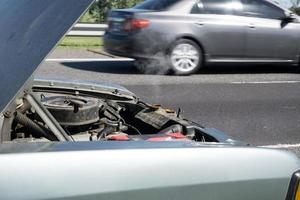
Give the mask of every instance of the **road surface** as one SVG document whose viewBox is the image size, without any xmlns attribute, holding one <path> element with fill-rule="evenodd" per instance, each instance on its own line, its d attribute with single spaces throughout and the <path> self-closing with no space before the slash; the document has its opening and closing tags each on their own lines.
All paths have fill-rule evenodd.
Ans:
<svg viewBox="0 0 300 200">
<path fill-rule="evenodd" d="M 300 155 L 300 73 L 298 67 L 281 65 L 275 66 L 255 66 L 223 65 L 207 66 L 198 74 L 180 77 L 176 76 L 150 75 L 139 74 L 135 69 L 132 61 L 125 59 L 120 59 L 116 61 L 109 59 L 102 59 L 99 55 L 77 51 L 77 52 L 66 53 L 61 50 L 53 53 L 48 60 L 41 67 L 37 73 L 42 76 L 78 79 L 82 79 L 94 81 L 101 81 L 120 84 L 126 87 L 148 102 L 153 103 L 158 103 L 164 106 L 176 109 L 181 108 L 187 118 L 191 119 L 207 127 L 213 127 L 222 130 L 234 138 L 256 145 L 274 145 L 274 147 L 286 147 Z"/>
</svg>

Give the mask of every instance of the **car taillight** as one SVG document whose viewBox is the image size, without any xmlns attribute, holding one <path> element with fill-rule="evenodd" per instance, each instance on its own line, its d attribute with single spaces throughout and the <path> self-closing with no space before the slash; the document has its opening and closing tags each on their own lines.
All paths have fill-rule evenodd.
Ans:
<svg viewBox="0 0 300 200">
<path fill-rule="evenodd" d="M 133 20 L 132 21 L 132 27 L 138 29 L 146 28 L 150 25 L 150 21 L 149 20 L 141 19 L 135 19 Z"/>
<path fill-rule="evenodd" d="M 128 21 L 127 20 L 127 24 L 126 22 L 124 26 L 124 31 L 128 32 L 141 29 L 146 28 L 150 25 L 150 21 L 149 20 L 141 19 L 132 19 Z"/>
</svg>

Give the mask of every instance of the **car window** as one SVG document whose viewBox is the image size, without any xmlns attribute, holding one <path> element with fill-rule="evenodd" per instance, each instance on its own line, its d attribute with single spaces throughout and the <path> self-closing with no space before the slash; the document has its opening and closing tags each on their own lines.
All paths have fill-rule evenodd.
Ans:
<svg viewBox="0 0 300 200">
<path fill-rule="evenodd" d="M 146 1 L 134 7 L 136 9 L 154 10 L 156 11 L 163 10 L 167 9 L 169 7 L 183 0 L 146 0 Z"/>
<path fill-rule="evenodd" d="M 280 19 L 284 17 L 285 15 L 283 10 L 276 6 L 266 1 L 262 0 L 241 0 L 241 1 L 243 5 L 243 15 L 247 16 L 265 18 L 276 19 Z"/>
<path fill-rule="evenodd" d="M 242 4 L 241 3 L 237 1 L 227 0 L 201 0 L 194 5 L 191 11 L 192 14 L 219 14 L 223 15 L 234 14 L 236 10 L 238 10 L 242 8 Z"/>
</svg>

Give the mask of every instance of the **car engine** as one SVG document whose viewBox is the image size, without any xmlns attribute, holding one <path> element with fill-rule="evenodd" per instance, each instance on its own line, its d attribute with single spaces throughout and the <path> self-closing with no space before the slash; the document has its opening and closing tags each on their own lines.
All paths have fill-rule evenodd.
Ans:
<svg viewBox="0 0 300 200">
<path fill-rule="evenodd" d="M 65 92 L 55 92 L 36 90 L 35 95 L 43 107 L 46 108 L 55 120 L 63 129 L 68 136 L 73 141 L 139 141 L 141 140 L 154 142 L 165 141 L 187 141 L 216 142 L 216 140 L 195 127 L 195 123 L 185 119 L 180 115 L 180 110 L 177 112 L 171 109 L 166 109 L 159 105 L 151 105 L 139 100 L 135 101 L 110 97 L 100 97 L 95 95 L 79 94 L 72 94 Z M 23 98 L 17 107 L 14 117 L 11 130 L 11 141 L 18 142 L 59 141 L 59 138 L 53 134 L 47 124 L 26 98 Z"/>
</svg>

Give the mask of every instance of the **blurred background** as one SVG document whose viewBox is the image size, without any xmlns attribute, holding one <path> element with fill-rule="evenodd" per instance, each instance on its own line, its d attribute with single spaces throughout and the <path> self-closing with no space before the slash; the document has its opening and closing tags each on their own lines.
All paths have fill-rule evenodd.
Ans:
<svg viewBox="0 0 300 200">
<path fill-rule="evenodd" d="M 109 11 L 109 10 L 117 8 L 119 9 L 124 8 L 130 8 L 143 1 L 144 0 L 96 0 L 92 7 L 89 10 L 86 14 L 82 17 L 81 22 L 86 23 L 100 23 L 105 22 L 106 17 Z M 300 13 L 300 0 L 273 0 L 282 6 L 290 9 L 297 12 L 298 16 Z"/>
<path fill-rule="evenodd" d="M 145 0 L 96 0 L 90 8 L 83 16 L 80 20 L 79 23 L 105 24 L 107 15 L 111 9 L 118 9 L 129 8 L 134 6 L 144 1 Z M 73 48 L 98 49 L 102 49 L 103 43 L 102 38 L 94 37 L 76 37 L 76 35 L 72 35 L 72 37 L 66 37 L 59 45 L 59 47 L 68 48 Z M 300 15 L 300 0 L 273 0 L 282 6 L 291 10 Z M 103 30 L 107 27 L 103 26 Z"/>
</svg>

